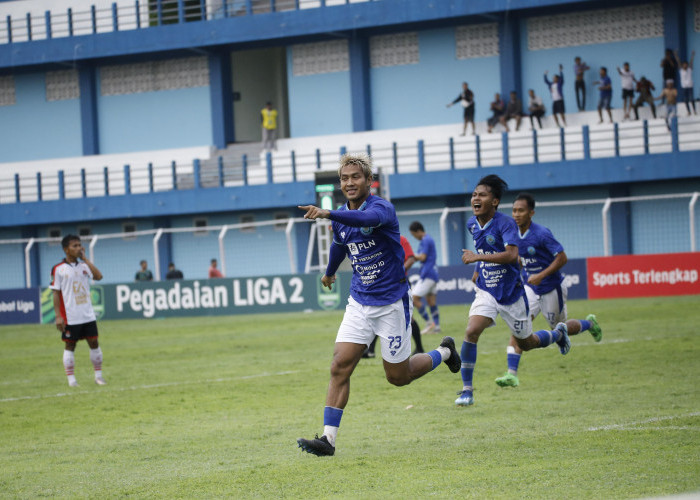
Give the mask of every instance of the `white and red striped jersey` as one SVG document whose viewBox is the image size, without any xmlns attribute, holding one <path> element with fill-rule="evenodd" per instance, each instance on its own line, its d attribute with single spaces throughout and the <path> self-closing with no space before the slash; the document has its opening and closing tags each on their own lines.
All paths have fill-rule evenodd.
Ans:
<svg viewBox="0 0 700 500">
<path fill-rule="evenodd" d="M 93 276 L 87 264 L 83 262 L 70 263 L 65 260 L 54 266 L 51 273 L 52 280 L 50 288 L 61 292 L 61 313 L 67 325 L 77 325 L 95 321 L 96 317 L 92 306 L 90 292 L 90 281 Z"/>
</svg>

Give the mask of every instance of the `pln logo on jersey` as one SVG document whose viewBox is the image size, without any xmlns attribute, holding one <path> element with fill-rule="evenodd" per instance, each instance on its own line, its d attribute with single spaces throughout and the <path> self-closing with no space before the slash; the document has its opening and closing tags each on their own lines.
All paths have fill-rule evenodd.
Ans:
<svg viewBox="0 0 700 500">
<path fill-rule="evenodd" d="M 495 237 L 492 235 L 487 235 L 486 238 L 487 243 L 490 245 L 494 245 L 496 240 L 495 241 Z"/>
<path fill-rule="evenodd" d="M 359 253 L 358 247 L 357 247 L 356 243 L 348 243 L 348 249 L 349 249 L 351 254 L 354 255 L 358 255 Z"/>
<path fill-rule="evenodd" d="M 535 255 L 536 251 L 534 247 L 533 246 L 529 246 L 527 249 L 528 254 L 531 255 Z"/>
</svg>

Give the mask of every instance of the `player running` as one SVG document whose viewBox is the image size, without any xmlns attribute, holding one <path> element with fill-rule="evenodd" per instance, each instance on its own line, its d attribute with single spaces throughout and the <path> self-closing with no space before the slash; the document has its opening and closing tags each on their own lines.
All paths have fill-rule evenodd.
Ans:
<svg viewBox="0 0 700 500">
<path fill-rule="evenodd" d="M 90 291 L 90 279 L 101 280 L 103 276 L 93 263 L 86 257 L 79 236 L 67 235 L 62 239 L 62 246 L 66 256 L 62 262 L 54 266 L 51 273 L 52 280 L 50 286 L 53 291 L 53 301 L 56 319 L 55 320 L 56 328 L 61 332 L 64 343 L 63 363 L 69 386 L 74 387 L 78 386 L 74 371 L 74 353 L 78 340 L 85 339 L 90 349 L 90 359 L 94 368 L 95 383 L 99 385 L 107 384 L 102 375 L 102 366 L 103 356 L 98 341 L 98 332 L 94 310 L 92 306 Z"/>
<path fill-rule="evenodd" d="M 535 211 L 535 199 L 528 193 L 520 193 L 513 204 L 512 215 L 519 229 L 519 236 L 517 243 L 520 259 L 526 282 L 525 290 L 532 320 L 541 312 L 552 329 L 560 322 L 565 322 L 569 336 L 588 330 L 597 343 L 602 339 L 602 330 L 598 324 L 595 315 L 589 314 L 585 320 L 567 320 L 567 289 L 560 270 L 568 261 L 563 246 L 556 240 L 549 229 L 532 221 Z M 498 385 L 503 387 L 520 385 L 517 373 L 522 351 L 519 347 L 515 338 L 511 336 L 507 351 L 507 373 L 495 380 Z"/>
<path fill-rule="evenodd" d="M 419 239 L 419 247 L 415 258 L 422 263 L 420 271 L 419 280 L 413 288 L 413 296 L 414 306 L 426 322 L 425 329 L 421 330 L 421 334 L 433 333 L 437 333 L 441 332 L 439 316 L 439 312 L 436 300 L 438 276 L 437 265 L 437 254 L 435 242 L 431 236 L 426 233 L 422 224 L 418 221 L 414 221 L 408 228 L 414 238 Z M 421 300 L 424 296 L 430 309 L 430 315 Z"/>
<path fill-rule="evenodd" d="M 394 206 L 387 201 L 370 193 L 372 178 L 372 164 L 368 155 L 343 155 L 338 171 L 342 191 L 347 199 L 347 204 L 337 210 L 325 210 L 311 205 L 299 207 L 308 219 L 328 219 L 332 220 L 333 241 L 330 247 L 329 262 L 321 283 L 330 289 L 335 281 L 335 273 L 346 255 L 352 261 L 353 273 L 345 314 L 337 334 L 324 413 L 324 428 L 322 436 L 311 439 L 298 438 L 297 443 L 304 451 L 319 456 L 334 455 L 335 442 L 342 415 L 349 398 L 350 378 L 367 346 L 376 336 L 380 337 L 381 350 L 386 378 L 391 384 L 399 386 L 405 385 L 433 370 L 444 361 L 454 374 L 460 370 L 460 361 L 452 337 L 445 337 L 439 347 L 432 351 L 411 356 L 410 323 L 412 308 L 411 295 L 404 269 L 404 252 L 400 245 L 399 225 Z"/>
<path fill-rule="evenodd" d="M 496 317 L 500 314 L 509 327 L 519 347 L 523 350 L 542 348 L 556 342 L 562 354 L 568 354 L 570 346 L 566 323 L 558 323 L 552 331 L 542 330 L 532 334 L 532 325 L 518 264 L 518 228 L 513 219 L 497 211 L 503 193 L 507 186 L 506 182 L 496 175 L 489 175 L 482 178 L 472 193 L 471 204 L 474 214 L 466 224 L 473 237 L 476 253 L 469 250 L 463 250 L 462 260 L 463 264 L 478 263 L 472 277 L 476 284 L 476 296 L 470 308 L 468 322 L 461 351 L 463 387 L 454 403 L 459 406 L 473 405 L 473 374 L 477 356 L 477 343 L 481 334 L 486 328 L 494 325 Z"/>
</svg>

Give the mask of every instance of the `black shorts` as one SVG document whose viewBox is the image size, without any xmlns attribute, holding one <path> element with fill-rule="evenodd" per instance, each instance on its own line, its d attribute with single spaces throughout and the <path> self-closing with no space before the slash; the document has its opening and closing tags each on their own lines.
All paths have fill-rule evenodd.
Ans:
<svg viewBox="0 0 700 500">
<path fill-rule="evenodd" d="M 474 109 L 475 105 L 473 103 L 472 105 L 466 108 L 464 108 L 463 117 L 465 122 L 468 121 L 474 121 Z"/>
<path fill-rule="evenodd" d="M 623 89 L 622 92 L 622 98 L 623 100 L 626 98 L 633 98 L 634 96 L 634 90 L 630 89 Z"/>
<path fill-rule="evenodd" d="M 83 339 L 98 338 L 98 330 L 96 321 L 75 325 L 67 325 L 64 332 L 62 332 L 62 341 L 71 341 L 76 342 Z"/>
<path fill-rule="evenodd" d="M 553 114 L 564 114 L 565 112 L 564 102 L 563 99 L 561 100 L 553 101 Z"/>
</svg>

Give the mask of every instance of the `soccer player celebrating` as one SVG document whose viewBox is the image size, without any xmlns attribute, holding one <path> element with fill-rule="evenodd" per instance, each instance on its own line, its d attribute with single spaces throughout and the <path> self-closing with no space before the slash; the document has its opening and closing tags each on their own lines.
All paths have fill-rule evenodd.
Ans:
<svg viewBox="0 0 700 500">
<path fill-rule="evenodd" d="M 67 235 L 62 239 L 62 246 L 66 256 L 62 262 L 54 266 L 51 273 L 52 279 L 50 287 L 53 291 L 53 301 L 56 319 L 56 328 L 61 332 L 65 347 L 63 355 L 63 363 L 69 386 L 74 387 L 78 386 L 74 372 L 74 351 L 79 340 L 85 339 L 90 349 L 90 359 L 94 368 L 95 383 L 99 385 L 107 384 L 102 376 L 102 366 L 103 356 L 98 341 L 98 333 L 95 314 L 92 306 L 90 292 L 90 279 L 101 280 L 103 276 L 93 263 L 86 257 L 79 236 Z"/>
<path fill-rule="evenodd" d="M 314 439 L 298 439 L 297 443 L 304 451 L 319 456 L 326 456 L 335 454 L 335 442 L 343 411 L 348 401 L 351 375 L 367 346 L 377 335 L 380 339 L 381 350 L 386 378 L 392 385 L 403 386 L 433 370 L 444 361 L 454 374 L 460 370 L 460 360 L 452 338 L 445 337 L 439 347 L 427 353 L 419 353 L 411 356 L 410 321 L 412 310 L 411 295 L 404 269 L 404 252 L 400 244 L 398 219 L 393 205 L 387 201 L 370 193 L 372 178 L 372 160 L 366 155 L 343 155 L 338 171 L 342 191 L 348 202 L 338 210 L 325 210 L 312 205 L 299 206 L 307 219 L 328 219 L 332 220 L 333 240 L 330 249 L 329 262 L 321 283 L 330 289 L 335 281 L 335 273 L 346 255 L 352 261 L 353 273 L 345 314 L 337 334 L 324 413 L 324 428 L 322 436 Z"/>
<path fill-rule="evenodd" d="M 415 255 L 416 260 L 422 262 L 420 273 L 420 279 L 414 288 L 413 297 L 415 307 L 426 322 L 426 325 L 420 333 L 425 334 L 434 332 L 438 334 L 441 330 L 439 320 L 439 312 L 436 300 L 438 276 L 437 265 L 436 267 L 437 255 L 435 243 L 432 237 L 426 233 L 422 224 L 418 221 L 414 221 L 409 227 L 412 236 L 420 241 L 417 255 Z M 430 309 L 430 316 L 421 300 L 424 296 Z"/>
<path fill-rule="evenodd" d="M 518 265 L 518 228 L 513 219 L 497 211 L 503 193 L 507 186 L 506 182 L 496 175 L 487 175 L 481 179 L 472 194 L 471 203 L 474 215 L 468 220 L 467 227 L 473 237 L 476 253 L 469 250 L 463 250 L 462 260 L 464 264 L 477 263 L 473 276 L 476 286 L 476 296 L 470 308 L 469 317 L 461 352 L 463 389 L 454 403 L 459 406 L 473 405 L 473 373 L 477 355 L 477 341 L 486 328 L 494 325 L 496 317 L 500 314 L 509 327 L 519 347 L 524 351 L 536 348 L 543 348 L 556 341 L 562 354 L 567 354 L 571 346 L 565 323 L 558 323 L 553 331 L 542 330 L 532 334 L 532 326 Z"/>
<path fill-rule="evenodd" d="M 562 245 L 556 240 L 549 229 L 532 221 L 535 211 L 535 199 L 528 193 L 520 193 L 513 204 L 512 214 L 519 230 L 517 245 L 526 283 L 525 290 L 530 310 L 530 315 L 533 320 L 541 312 L 552 329 L 559 323 L 565 321 L 569 336 L 588 330 L 597 343 L 602 339 L 602 330 L 598 324 L 595 315 L 589 314 L 585 320 L 567 320 L 567 310 L 566 306 L 567 292 L 560 269 L 566 264 L 567 258 Z M 522 350 L 518 347 L 516 339 L 512 335 L 507 351 L 508 371 L 494 381 L 500 386 L 517 386 L 519 382 L 517 372 Z"/>
</svg>

